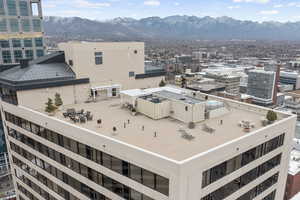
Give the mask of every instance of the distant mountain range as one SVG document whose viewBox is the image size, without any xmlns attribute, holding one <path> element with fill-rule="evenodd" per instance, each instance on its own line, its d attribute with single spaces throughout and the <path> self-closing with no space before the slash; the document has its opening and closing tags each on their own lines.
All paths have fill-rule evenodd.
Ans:
<svg viewBox="0 0 300 200">
<path fill-rule="evenodd" d="M 76 17 L 69 18 L 55 17 L 45 17 L 44 24 L 46 35 L 52 37 L 68 39 L 77 39 L 84 40 L 88 39 L 111 40 L 166 40 L 226 40 L 300 40 L 300 22 L 289 22 L 285 23 L 275 22 L 265 22 L 261 23 L 257 22 L 237 20 L 232 18 L 226 17 L 214 18 L 210 17 L 182 16 L 171 16 L 166 18 L 154 17 L 144 18 L 139 20 L 128 18 L 118 18 L 106 21 L 100 21 L 92 20 Z"/>
</svg>

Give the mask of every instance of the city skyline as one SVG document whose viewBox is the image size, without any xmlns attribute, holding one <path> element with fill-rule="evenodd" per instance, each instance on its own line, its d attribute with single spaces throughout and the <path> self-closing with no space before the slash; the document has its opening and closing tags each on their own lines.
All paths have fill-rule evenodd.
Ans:
<svg viewBox="0 0 300 200">
<path fill-rule="evenodd" d="M 121 17 L 128 17 L 138 19 L 154 16 L 164 17 L 172 15 L 192 15 L 202 17 L 206 16 L 217 17 L 226 16 L 241 20 L 264 21 L 278 21 L 282 22 L 293 21 L 300 21 L 300 15 L 298 11 L 300 7 L 300 2 L 293 0 L 212 0 L 210 1 L 180 0 L 173 1 L 169 0 L 146 0 L 142 1 L 134 0 L 76 0 L 72 1 L 64 0 L 44 0 L 43 3 L 44 16 L 51 16 L 72 17 L 76 16 L 86 18 L 98 20 L 106 20 Z"/>
</svg>

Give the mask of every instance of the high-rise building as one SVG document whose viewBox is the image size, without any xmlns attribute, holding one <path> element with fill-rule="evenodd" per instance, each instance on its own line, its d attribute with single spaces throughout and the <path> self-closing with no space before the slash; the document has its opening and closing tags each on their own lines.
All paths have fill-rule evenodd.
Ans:
<svg viewBox="0 0 300 200">
<path fill-rule="evenodd" d="M 42 21 L 43 17 L 42 15 L 41 0 L 0 0 L 0 65 L 10 65 L 18 63 L 20 59 L 26 58 L 31 60 L 43 56 L 45 53 L 45 48 L 43 36 L 43 32 Z"/>
<path fill-rule="evenodd" d="M 4 133 L 2 119 L 0 116 L 0 154 L 6 152 L 6 146 Z"/>
<path fill-rule="evenodd" d="M 258 199 L 283 200 L 288 168 L 289 154 L 294 133 L 296 117 L 276 111 L 277 120 L 271 123 L 264 123 L 268 109 L 174 87 L 146 88 L 145 84 L 154 83 L 162 78 L 154 79 L 158 74 L 143 73 L 143 49 L 140 43 L 102 44 L 72 44 L 70 49 L 63 45 L 65 52 L 49 55 L 35 62 L 12 68 L 1 73 L 1 113 L 4 120 L 5 135 L 8 143 L 10 160 L 13 170 L 13 177 L 17 190 L 18 199 L 55 199 L 86 200 L 90 199 L 109 200 L 225 200 L 229 199 L 248 200 Z M 60 94 L 63 104 L 54 113 L 50 98 L 55 99 L 56 93 Z M 130 90 L 120 91 L 122 87 Z"/>
<path fill-rule="evenodd" d="M 253 98 L 253 102 L 259 105 L 266 106 L 273 105 L 274 101 L 274 95 L 276 84 L 276 76 L 275 72 L 271 71 L 257 70 L 250 70 L 248 74 L 247 94 L 252 96 Z"/>
</svg>

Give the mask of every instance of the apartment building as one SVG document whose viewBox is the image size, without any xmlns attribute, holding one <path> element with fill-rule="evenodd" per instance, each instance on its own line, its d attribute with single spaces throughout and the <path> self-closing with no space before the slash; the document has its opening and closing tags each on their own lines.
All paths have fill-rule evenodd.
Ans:
<svg viewBox="0 0 300 200">
<path fill-rule="evenodd" d="M 154 74 L 144 74 L 140 68 L 133 68 L 135 75 L 134 80 L 124 80 L 123 73 L 124 68 L 135 64 L 126 65 L 126 60 L 121 61 L 123 45 L 116 56 L 112 56 L 123 68 L 110 74 L 113 86 L 120 85 L 127 90 L 114 90 L 106 85 L 100 87 L 102 75 L 108 73 L 99 71 L 117 67 L 110 65 L 96 66 L 92 63 L 109 63 L 110 51 L 106 52 L 104 48 L 99 45 L 84 56 L 93 60 L 85 65 L 80 65 L 75 53 L 85 54 L 74 47 L 73 51 L 50 55 L 24 66 L 19 66 L 0 73 L 1 81 L 1 114 L 4 120 L 4 127 L 17 195 L 19 200 L 41 200 L 45 199 L 58 200 L 68 199 L 73 200 L 99 199 L 104 200 L 227 200 L 231 199 L 246 200 L 283 200 L 285 184 L 287 178 L 289 155 L 296 122 L 295 116 L 277 112 L 278 119 L 273 123 L 267 125 L 263 122 L 268 109 L 174 87 L 149 88 L 139 87 L 140 82 L 155 82 Z M 55 93 L 60 93 L 64 104 L 56 112 L 45 113 L 45 104 L 48 98 L 54 98 Z M 142 52 L 133 44 L 134 48 L 129 48 L 127 42 L 126 59 L 136 55 L 135 51 Z M 105 98 L 95 97 L 95 91 L 106 89 Z M 122 84 L 133 81 L 137 89 L 128 88 Z M 31 73 L 24 73 L 24 68 Z M 88 73 L 84 70 L 95 70 Z"/>
<path fill-rule="evenodd" d="M 19 60 L 24 58 L 32 60 L 42 56 L 45 54 L 45 48 L 43 36 L 43 31 L 42 20 L 43 18 L 42 13 L 41 0 L 0 0 L 0 65 L 10 65 L 14 64 L 19 63 Z"/>
</svg>

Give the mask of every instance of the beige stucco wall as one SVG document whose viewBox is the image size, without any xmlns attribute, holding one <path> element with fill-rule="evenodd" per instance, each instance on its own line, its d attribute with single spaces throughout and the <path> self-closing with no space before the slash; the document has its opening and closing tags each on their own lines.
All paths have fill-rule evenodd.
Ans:
<svg viewBox="0 0 300 200">
<path fill-rule="evenodd" d="M 186 123 L 193 122 L 199 122 L 204 120 L 204 114 L 205 104 L 189 104 L 179 101 L 172 101 L 171 105 L 171 109 L 172 113 L 171 116 L 172 117 Z M 187 111 L 186 109 L 187 106 Z"/>
<path fill-rule="evenodd" d="M 45 88 L 41 89 L 28 90 L 20 91 L 17 92 L 18 101 L 19 105 L 23 105 L 30 108 L 39 110 L 45 108 L 45 104 L 48 100 L 48 98 L 54 99 L 53 100 L 53 104 L 54 102 L 55 94 L 58 93 L 60 94 L 64 104 L 67 105 L 69 104 L 82 103 L 87 100 L 90 94 L 90 85 L 88 84 L 81 84 L 77 85 L 74 85 L 58 87 Z"/>
<path fill-rule="evenodd" d="M 108 43 L 102 42 L 98 43 L 76 42 L 70 42 L 68 43 L 63 43 L 59 44 L 59 48 L 65 52 L 66 62 L 73 61 L 73 69 L 78 79 L 79 78 L 90 78 L 91 86 L 99 86 L 117 84 L 121 84 L 123 89 L 143 88 L 156 87 L 163 78 L 164 77 L 149 78 L 136 80 L 135 77 L 129 77 L 129 72 L 133 72 L 136 74 L 145 74 L 144 57 L 145 57 L 144 48 L 144 43 L 138 42 L 124 42 Z M 95 52 L 103 52 L 103 64 L 99 65 L 95 65 Z"/>
</svg>

